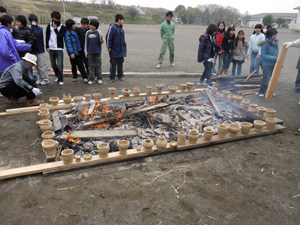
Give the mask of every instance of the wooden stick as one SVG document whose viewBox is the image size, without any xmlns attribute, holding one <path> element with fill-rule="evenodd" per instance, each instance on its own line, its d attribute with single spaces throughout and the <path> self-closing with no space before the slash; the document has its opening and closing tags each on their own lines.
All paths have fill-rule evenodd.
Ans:
<svg viewBox="0 0 300 225">
<path fill-rule="evenodd" d="M 247 77 L 244 81 L 246 82 L 256 71 L 255 69 L 248 77 L 247 75 Z"/>
<path fill-rule="evenodd" d="M 281 45 L 281 46 L 277 60 L 273 71 L 272 76 L 270 80 L 268 88 L 266 93 L 265 98 L 270 99 L 272 99 L 274 94 L 279 77 L 284 61 L 287 51 L 287 50 L 284 45 Z"/>
<path fill-rule="evenodd" d="M 224 116 L 220 109 L 219 108 L 219 107 L 216 102 L 214 98 L 209 92 L 208 90 L 205 90 L 206 93 L 209 99 L 209 100 L 211 103 L 213 107 L 216 111 L 217 115 L 220 117 L 224 117 Z"/>
<path fill-rule="evenodd" d="M 95 138 L 114 137 L 133 136 L 137 136 L 137 131 L 135 130 L 74 130 L 76 131 L 71 131 L 69 135 L 73 138 Z M 65 139 L 67 138 L 67 134 L 63 134 L 57 138 L 61 139 Z"/>
</svg>

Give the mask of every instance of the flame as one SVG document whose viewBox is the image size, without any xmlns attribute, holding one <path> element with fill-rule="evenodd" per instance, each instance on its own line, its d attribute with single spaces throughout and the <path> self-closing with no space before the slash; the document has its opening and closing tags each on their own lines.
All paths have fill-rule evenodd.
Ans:
<svg viewBox="0 0 300 225">
<path fill-rule="evenodd" d="M 70 134 L 70 130 L 68 130 L 68 134 L 66 138 L 66 139 L 68 142 L 72 142 L 78 144 L 80 144 L 81 141 L 80 138 L 75 138 L 71 135 L 73 134 Z"/>
<path fill-rule="evenodd" d="M 196 105 L 197 104 L 201 102 L 199 100 L 195 100 Z"/>
</svg>

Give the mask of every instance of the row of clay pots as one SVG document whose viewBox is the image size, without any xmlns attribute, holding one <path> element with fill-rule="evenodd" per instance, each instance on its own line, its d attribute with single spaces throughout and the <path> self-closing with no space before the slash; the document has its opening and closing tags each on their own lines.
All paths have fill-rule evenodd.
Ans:
<svg viewBox="0 0 300 225">
<path fill-rule="evenodd" d="M 59 144 L 57 141 L 50 139 L 46 139 L 44 140 L 43 140 L 41 144 L 44 152 L 45 152 L 47 156 L 54 157 L 56 154 L 57 146 L 58 148 Z"/>
</svg>

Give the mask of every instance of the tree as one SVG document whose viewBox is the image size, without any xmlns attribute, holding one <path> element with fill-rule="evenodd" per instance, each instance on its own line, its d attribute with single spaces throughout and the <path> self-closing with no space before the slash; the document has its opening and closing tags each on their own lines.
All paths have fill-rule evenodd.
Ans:
<svg viewBox="0 0 300 225">
<path fill-rule="evenodd" d="M 183 8 L 179 11 L 178 10 L 177 17 L 180 18 L 181 18 L 182 23 L 185 24 L 187 23 L 186 14 L 186 10 L 187 9 Z"/>
<path fill-rule="evenodd" d="M 175 9 L 175 14 L 177 14 L 180 10 L 185 9 L 186 9 L 184 5 L 178 5 Z"/>
<path fill-rule="evenodd" d="M 97 1 L 99 0 L 91 0 L 91 2 L 93 5 L 97 4 Z"/>
<path fill-rule="evenodd" d="M 282 18 L 278 18 L 277 20 L 276 18 L 276 23 L 277 23 L 279 27 L 285 27 L 285 20 Z"/>
<path fill-rule="evenodd" d="M 267 15 L 263 17 L 263 24 L 266 25 L 271 25 L 273 22 L 273 16 L 271 15 Z"/>
<path fill-rule="evenodd" d="M 101 0 L 101 4 L 104 5 L 106 4 L 106 0 Z"/>
<path fill-rule="evenodd" d="M 245 27 L 248 27 L 249 26 L 249 22 L 251 18 L 249 13 L 250 12 L 246 11 L 242 19 L 243 22 Z"/>
<path fill-rule="evenodd" d="M 108 0 L 108 5 L 115 5 L 115 4 L 114 0 Z"/>
<path fill-rule="evenodd" d="M 131 17 L 132 21 L 139 13 L 138 10 L 134 7 L 130 7 L 127 12 L 128 12 L 128 13 Z"/>
</svg>

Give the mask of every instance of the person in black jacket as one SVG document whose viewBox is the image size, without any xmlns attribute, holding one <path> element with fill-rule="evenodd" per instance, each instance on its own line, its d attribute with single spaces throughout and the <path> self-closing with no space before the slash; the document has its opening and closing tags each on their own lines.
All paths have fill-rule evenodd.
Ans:
<svg viewBox="0 0 300 225">
<path fill-rule="evenodd" d="M 231 27 L 229 27 L 225 34 L 225 36 L 222 41 L 222 47 L 224 51 L 223 54 L 223 66 L 220 71 L 220 74 L 221 76 L 224 71 L 224 75 L 227 75 L 228 70 L 231 62 L 233 58 L 234 48 L 235 33 L 235 29 L 232 25 Z"/>
<path fill-rule="evenodd" d="M 57 78 L 55 81 L 57 81 L 59 85 L 63 85 L 63 61 L 64 57 L 63 55 L 64 41 L 64 37 L 66 32 L 66 28 L 65 26 L 61 24 L 60 19 L 61 19 L 61 15 L 58 11 L 53 11 L 51 14 L 52 22 L 47 26 L 46 31 L 46 49 L 50 56 L 51 65 Z"/>
<path fill-rule="evenodd" d="M 81 46 L 85 47 L 85 40 L 87 31 L 91 30 L 90 29 L 89 24 L 89 19 L 85 18 L 82 18 L 81 21 L 81 26 L 77 32 L 79 34 L 79 38 Z M 84 61 L 85 68 L 87 72 L 88 75 L 89 73 L 88 58 L 85 57 L 85 55 L 84 51 L 80 51 L 80 53 Z"/>
</svg>

